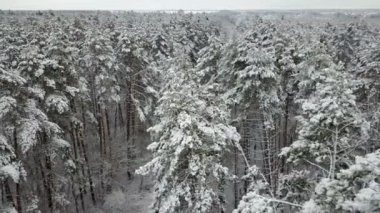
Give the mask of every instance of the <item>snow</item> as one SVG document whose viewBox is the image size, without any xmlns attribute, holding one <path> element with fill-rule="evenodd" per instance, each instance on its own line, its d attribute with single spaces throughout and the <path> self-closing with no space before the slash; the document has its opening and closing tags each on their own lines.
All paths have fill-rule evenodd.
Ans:
<svg viewBox="0 0 380 213">
<path fill-rule="evenodd" d="M 20 179 L 19 164 L 15 163 L 7 165 L 3 166 L 0 166 L 0 177 L 10 177 L 15 183 L 19 183 Z"/>
<path fill-rule="evenodd" d="M 45 71 L 41 68 L 39 68 L 35 73 L 36 78 L 37 77 L 40 77 L 44 72 Z"/>
<path fill-rule="evenodd" d="M 39 122 L 35 120 L 29 119 L 23 119 L 22 121 L 20 130 L 17 135 L 18 140 L 21 147 L 22 154 L 23 153 L 25 153 L 37 143 L 37 132 L 39 132 L 41 130 Z"/>
<path fill-rule="evenodd" d="M 19 86 L 25 84 L 26 82 L 26 80 L 18 75 L 18 73 L 14 71 L 7 71 L 0 67 L 0 82 L 4 82 L 9 83 L 15 86 Z"/>
<path fill-rule="evenodd" d="M 65 162 L 65 166 L 70 169 L 76 169 L 77 167 L 75 163 L 70 159 Z"/>
<path fill-rule="evenodd" d="M 351 212 L 376 212 L 380 204 L 380 185 L 378 182 L 380 163 L 380 150 L 378 150 L 373 153 L 368 154 L 363 157 L 356 157 L 355 163 L 347 169 L 344 169 L 339 172 L 336 179 L 324 178 L 319 182 L 315 188 L 315 192 L 316 198 L 312 202 L 317 205 L 316 209 L 320 208 L 326 211 L 334 209 L 340 209 Z M 308 206 L 308 203 L 304 204 Z M 310 209 L 309 212 L 313 212 Z"/>
<path fill-rule="evenodd" d="M 105 197 L 105 199 L 104 206 L 108 209 L 114 213 L 120 212 L 124 212 L 125 210 L 125 205 L 127 201 L 125 193 L 119 190 L 115 190 L 110 194 Z"/>
<path fill-rule="evenodd" d="M 45 76 L 44 80 L 46 84 L 47 87 L 50 87 L 54 89 L 56 88 L 56 84 L 54 80 L 52 79 L 50 79 L 46 77 Z"/>
<path fill-rule="evenodd" d="M 80 90 L 77 88 L 70 86 L 66 86 L 66 92 L 67 92 L 73 97 L 75 97 L 77 93 L 79 93 Z"/>
<path fill-rule="evenodd" d="M 324 211 L 316 204 L 314 200 L 310 200 L 304 203 L 303 208 L 301 212 L 304 213 L 320 213 Z"/>
<path fill-rule="evenodd" d="M 3 96 L 5 97 L 0 97 L 0 119 L 6 115 L 6 114 L 12 110 L 12 108 L 16 106 L 17 102 L 14 98 L 7 96 Z"/>
<path fill-rule="evenodd" d="M 343 209 L 350 211 L 372 212 L 374 212 L 379 208 L 380 194 L 380 184 L 374 181 L 371 181 L 368 188 L 364 188 L 358 191 L 354 200 L 353 201 L 349 200 L 347 200 L 341 204 Z"/>
<path fill-rule="evenodd" d="M 257 212 L 264 213 L 274 213 L 274 211 L 270 204 L 270 200 L 267 199 L 259 195 L 255 192 L 249 192 L 245 195 L 244 195 L 237 208 L 232 212 L 235 213 L 259 213 Z"/>
<path fill-rule="evenodd" d="M 70 143 L 67 141 L 61 138 L 57 137 L 53 137 L 52 140 L 55 145 L 60 148 L 67 148 L 71 147 Z"/>
<path fill-rule="evenodd" d="M 34 86 L 36 87 L 30 87 L 28 88 L 29 92 L 39 99 L 42 100 L 44 99 L 46 92 L 45 90 L 40 87 Z"/>
<path fill-rule="evenodd" d="M 0 208 L 1 211 L 5 213 L 18 213 L 16 209 L 13 207 L 6 207 L 3 209 L 4 208 Z"/>
<path fill-rule="evenodd" d="M 54 110 L 60 114 L 62 114 L 70 110 L 69 105 L 69 101 L 66 96 L 54 94 L 50 94 L 52 95 L 48 95 L 45 101 L 47 107 Z"/>
<path fill-rule="evenodd" d="M 183 129 L 187 128 L 188 127 L 192 124 L 192 120 L 190 116 L 186 112 L 182 111 L 178 116 L 178 120 L 177 121 L 179 125 L 180 128 Z M 176 135 L 175 137 L 177 137 Z"/>
</svg>

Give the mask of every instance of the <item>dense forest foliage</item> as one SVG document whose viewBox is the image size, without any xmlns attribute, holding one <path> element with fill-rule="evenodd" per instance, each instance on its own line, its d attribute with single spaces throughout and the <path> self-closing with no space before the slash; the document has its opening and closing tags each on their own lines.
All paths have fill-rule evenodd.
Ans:
<svg viewBox="0 0 380 213">
<path fill-rule="evenodd" d="M 375 11 L 241 12 L 189 13 L 182 11 L 171 13 L 56 11 L 28 12 L 0 11 L 0 212 L 163 212 L 227 212 L 244 213 L 301 212 L 305 213 L 342 212 L 380 212 L 380 13 Z"/>
</svg>

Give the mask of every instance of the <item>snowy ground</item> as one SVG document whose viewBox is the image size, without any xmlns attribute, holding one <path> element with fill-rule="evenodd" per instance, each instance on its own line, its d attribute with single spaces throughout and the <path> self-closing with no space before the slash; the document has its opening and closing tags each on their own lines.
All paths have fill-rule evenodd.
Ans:
<svg viewBox="0 0 380 213">
<path fill-rule="evenodd" d="M 129 182 L 127 188 L 128 186 L 129 192 L 126 200 L 125 208 L 126 212 L 142 213 L 146 213 L 153 212 L 151 209 L 151 206 L 154 200 L 154 193 L 152 188 L 153 188 L 150 180 L 144 182 L 143 185 L 142 189 L 140 191 L 141 177 L 137 177 L 133 180 Z M 144 180 L 147 180 L 147 177 L 144 177 Z"/>
<path fill-rule="evenodd" d="M 123 189 L 119 188 L 115 188 L 112 193 L 106 196 L 102 208 L 92 209 L 88 212 L 101 213 L 149 213 L 153 212 L 151 206 L 154 200 L 153 188 L 152 181 L 145 176 L 141 185 L 141 177 L 137 176 L 132 180 L 128 180 L 122 184 L 124 184 Z"/>
</svg>

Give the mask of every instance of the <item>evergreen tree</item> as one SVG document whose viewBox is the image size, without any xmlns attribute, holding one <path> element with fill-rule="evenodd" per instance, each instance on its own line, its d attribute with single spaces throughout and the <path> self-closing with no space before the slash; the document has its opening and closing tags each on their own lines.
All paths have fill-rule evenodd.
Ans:
<svg viewBox="0 0 380 213">
<path fill-rule="evenodd" d="M 336 169 L 343 168 L 352 162 L 351 155 L 347 155 L 347 152 L 351 152 L 357 149 L 365 143 L 368 137 L 367 133 L 370 124 L 363 117 L 356 104 L 356 98 L 354 94 L 355 88 L 355 83 L 348 73 L 344 73 L 342 66 L 334 64 L 329 56 L 322 52 L 312 56 L 300 66 L 306 69 L 298 74 L 300 93 L 302 93 L 307 96 L 299 96 L 297 102 L 302 106 L 302 113 L 298 118 L 300 125 L 298 138 L 289 148 L 284 148 L 282 154 L 288 155 L 288 162 L 296 162 L 304 160 L 308 163 L 315 165 L 319 165 L 323 172 L 327 172 L 327 174 L 330 178 L 334 178 Z"/>
<path fill-rule="evenodd" d="M 315 194 L 310 201 L 306 202 L 302 211 L 306 213 L 326 212 L 375 212 L 379 211 L 380 191 L 380 186 L 378 182 L 380 162 L 380 151 L 378 150 L 373 153 L 368 154 L 365 156 L 357 156 L 355 162 L 346 169 L 341 170 L 337 175 L 337 179 L 331 179 L 323 178 L 318 184 L 315 189 Z"/>
<path fill-rule="evenodd" d="M 155 113 L 160 122 L 149 129 L 156 141 L 147 148 L 154 153 L 154 158 L 136 172 L 143 174 L 152 173 L 157 177 L 155 209 L 160 212 L 209 212 L 213 204 L 219 202 L 216 190 L 211 183 L 220 181 L 220 178 L 228 176 L 228 169 L 220 164 L 220 158 L 225 150 L 239 140 L 239 136 L 235 129 L 228 125 L 228 112 L 225 107 L 208 89 L 213 89 L 213 85 L 200 86 L 192 80 L 193 76 L 192 68 L 182 62 L 179 67 L 173 68 L 172 77 L 158 102 L 158 106 Z"/>
</svg>

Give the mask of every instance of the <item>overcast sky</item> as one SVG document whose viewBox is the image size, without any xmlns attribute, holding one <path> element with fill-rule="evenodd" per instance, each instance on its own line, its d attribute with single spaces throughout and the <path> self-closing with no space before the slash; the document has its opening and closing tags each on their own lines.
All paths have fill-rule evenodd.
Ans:
<svg viewBox="0 0 380 213">
<path fill-rule="evenodd" d="M 82 9 L 91 10 L 167 10 L 176 9 L 193 10 L 244 9 L 246 10 L 251 9 L 380 9 L 380 0 L 0 0 L 0 9 L 9 9 L 20 10 L 18 9 L 35 10 L 49 9 L 58 10 L 84 10 Z"/>
</svg>

